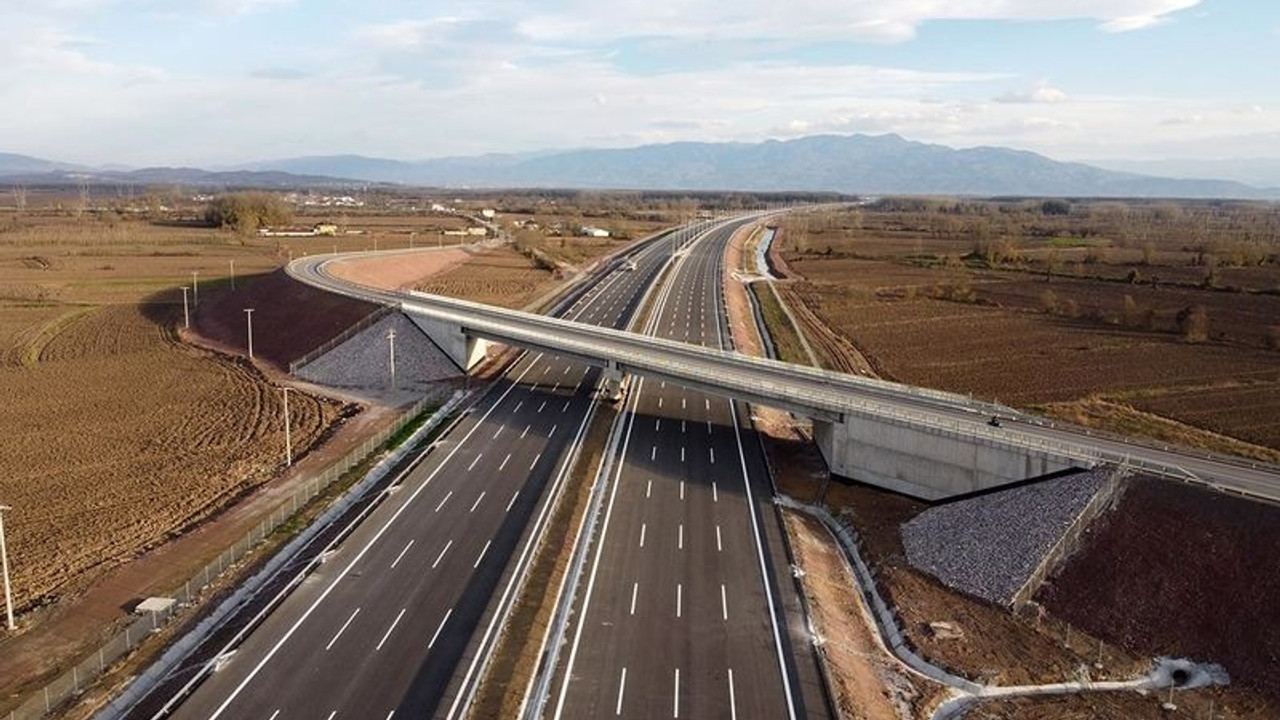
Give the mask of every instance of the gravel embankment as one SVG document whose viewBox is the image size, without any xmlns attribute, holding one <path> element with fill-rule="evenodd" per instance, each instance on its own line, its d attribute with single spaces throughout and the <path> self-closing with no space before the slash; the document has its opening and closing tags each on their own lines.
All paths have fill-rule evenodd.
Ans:
<svg viewBox="0 0 1280 720">
<path fill-rule="evenodd" d="M 390 384 L 388 330 L 395 329 L 396 386 L 400 389 L 424 389 L 433 381 L 455 376 L 460 372 L 411 320 L 398 312 L 389 315 L 297 371 L 296 375 L 304 380 L 334 387 L 363 388 L 388 388 Z"/>
<path fill-rule="evenodd" d="M 923 512 L 902 526 L 901 533 L 908 560 L 913 566 L 936 577 L 948 587 L 1006 606 L 1049 551 L 1107 480 L 1108 469 L 1099 469 L 991 493 L 934 507 Z"/>
</svg>

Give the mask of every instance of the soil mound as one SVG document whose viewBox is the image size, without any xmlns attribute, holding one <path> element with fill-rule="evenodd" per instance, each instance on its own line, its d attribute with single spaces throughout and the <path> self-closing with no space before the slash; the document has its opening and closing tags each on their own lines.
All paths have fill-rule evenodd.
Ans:
<svg viewBox="0 0 1280 720">
<path fill-rule="evenodd" d="M 289 363 L 330 340 L 364 317 L 378 309 L 376 305 L 319 290 L 294 280 L 281 269 L 268 274 L 239 278 L 233 291 L 228 284 L 201 289 L 199 305 L 193 317 L 193 326 L 203 337 L 242 353 L 247 351 L 247 333 L 245 308 L 253 308 L 254 356 L 286 371 Z"/>
</svg>

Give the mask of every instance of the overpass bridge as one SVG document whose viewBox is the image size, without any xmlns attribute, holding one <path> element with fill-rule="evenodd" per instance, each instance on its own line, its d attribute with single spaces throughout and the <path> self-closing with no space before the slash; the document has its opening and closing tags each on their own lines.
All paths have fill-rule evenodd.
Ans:
<svg viewBox="0 0 1280 720">
<path fill-rule="evenodd" d="M 627 375 L 640 375 L 791 412 L 813 419 L 815 440 L 833 473 L 931 501 L 981 491 L 1072 468 L 1111 462 L 1272 499 L 1280 499 L 1280 476 L 1273 467 L 1201 456 L 1095 436 L 1082 428 L 1064 427 L 1005 408 L 955 394 L 855 376 L 451 298 L 410 291 L 390 291 L 359 285 L 333 276 L 325 266 L 337 256 L 321 255 L 294 261 L 286 269 L 295 279 L 329 291 L 400 308 L 464 371 L 483 359 L 487 343 L 494 342 L 571 357 L 606 369 L 607 380 L 619 385 Z M 1000 428 L 987 423 L 995 414 L 1007 419 Z"/>
</svg>

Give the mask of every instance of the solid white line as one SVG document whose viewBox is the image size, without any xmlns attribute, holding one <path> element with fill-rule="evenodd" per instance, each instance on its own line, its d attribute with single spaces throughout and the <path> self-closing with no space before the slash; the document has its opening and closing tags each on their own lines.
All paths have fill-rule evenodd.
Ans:
<svg viewBox="0 0 1280 720">
<path fill-rule="evenodd" d="M 519 494 L 519 490 L 517 490 L 512 496 L 504 512 L 509 512 L 517 498 Z"/>
<path fill-rule="evenodd" d="M 733 671 L 730 667 L 728 670 L 728 679 L 729 691 L 730 709 L 731 713 L 730 720 L 736 720 L 736 699 L 734 687 Z"/>
<path fill-rule="evenodd" d="M 508 453 L 500 465 L 497 471 L 501 472 L 505 467 L 505 466 L 511 457 L 511 453 Z"/>
<path fill-rule="evenodd" d="M 446 613 L 442 619 L 428 644 L 427 649 L 431 649 L 438 638 L 445 624 L 451 615 L 452 609 L 451 607 Z"/>
<path fill-rule="evenodd" d="M 394 569 L 410 548 L 414 544 L 415 540 L 411 539 L 406 545 L 403 550 L 399 553 L 391 565 L 391 569 Z"/>
<path fill-rule="evenodd" d="M 436 507 L 434 511 L 438 513 L 441 509 L 447 502 L 453 494 L 453 491 L 449 491 L 439 504 Z"/>
<path fill-rule="evenodd" d="M 473 569 L 477 568 L 489 548 L 492 542 L 487 540 L 485 544 L 473 565 Z"/>
<path fill-rule="evenodd" d="M 684 536 L 683 529 L 683 525 L 682 523 L 678 525 L 678 549 L 683 550 L 683 542 Z"/>
<path fill-rule="evenodd" d="M 530 464 L 529 469 L 533 470 L 540 458 L 541 454 L 542 453 L 538 453 Z"/>
<path fill-rule="evenodd" d="M 712 482 L 713 498 L 713 502 L 718 502 L 718 497 L 717 486 L 715 481 Z"/>
<path fill-rule="evenodd" d="M 716 543 L 718 553 L 723 551 L 722 545 L 721 534 L 721 530 L 720 525 L 716 524 Z"/>
<path fill-rule="evenodd" d="M 467 470 L 468 471 L 472 470 L 477 463 L 483 456 L 484 453 L 479 453 L 473 460 L 468 467 Z"/>
<path fill-rule="evenodd" d="M 640 534 L 639 547 L 643 548 L 644 546 L 646 534 L 647 525 L 646 523 L 642 523 Z"/>
<path fill-rule="evenodd" d="M 441 551 L 433 563 L 432 562 L 431 568 L 436 568 L 439 563 L 454 541 L 449 540 L 445 547 Z"/>
<path fill-rule="evenodd" d="M 470 508 L 468 512 L 473 512 L 480 503 L 487 491 L 482 491 L 473 504 Z"/>
<path fill-rule="evenodd" d="M 358 614 L 361 608 L 357 607 L 348 619 L 339 629 L 325 647 L 326 651 L 331 649 L 336 642 Z"/>
<path fill-rule="evenodd" d="M 638 589 L 638 581 L 633 584 L 633 590 L 631 598 L 630 609 L 630 615 L 634 616 L 635 614 L 637 601 Z"/>
<path fill-rule="evenodd" d="M 721 583 L 720 587 L 722 603 L 722 614 L 723 620 L 727 621 L 727 599 L 726 588 L 725 584 Z"/>
<path fill-rule="evenodd" d="M 403 608 L 401 610 L 388 628 L 375 648 L 375 650 L 380 650 L 383 646 L 405 613 L 408 608 Z"/>
<path fill-rule="evenodd" d="M 679 705 L 680 683 L 680 672 L 679 668 L 675 668 L 674 675 L 674 688 L 673 711 L 673 718 L 679 718 Z"/>
<path fill-rule="evenodd" d="M 622 668 L 616 704 L 615 715 L 621 715 L 622 711 L 622 706 L 626 682 L 627 668 Z"/>
<path fill-rule="evenodd" d="M 677 586 L 676 609 L 676 617 L 680 618 L 682 614 L 682 584 L 678 583 Z"/>
</svg>

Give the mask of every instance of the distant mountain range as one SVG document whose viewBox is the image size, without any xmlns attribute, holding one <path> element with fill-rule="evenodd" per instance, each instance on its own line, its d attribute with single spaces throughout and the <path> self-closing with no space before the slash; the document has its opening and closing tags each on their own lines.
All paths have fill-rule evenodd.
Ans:
<svg viewBox="0 0 1280 720">
<path fill-rule="evenodd" d="M 1280 199 L 1280 188 L 1263 189 L 1230 180 L 1167 178 L 1056 161 L 1035 153 L 996 147 L 958 149 L 910 141 L 895 135 L 826 135 L 757 143 L 709 143 L 687 142 L 618 149 L 591 149 L 408 161 L 351 155 L 308 157 L 254 163 L 213 171 L 165 168 L 126 171 L 97 171 L 20 156 L 0 155 L 0 182 L 37 182 L 41 177 L 73 182 L 91 181 L 234 186 L 326 186 L 377 183 L 445 187 L 471 187 L 778 191 L 831 191 L 858 194 L 909 194 Z"/>
</svg>

